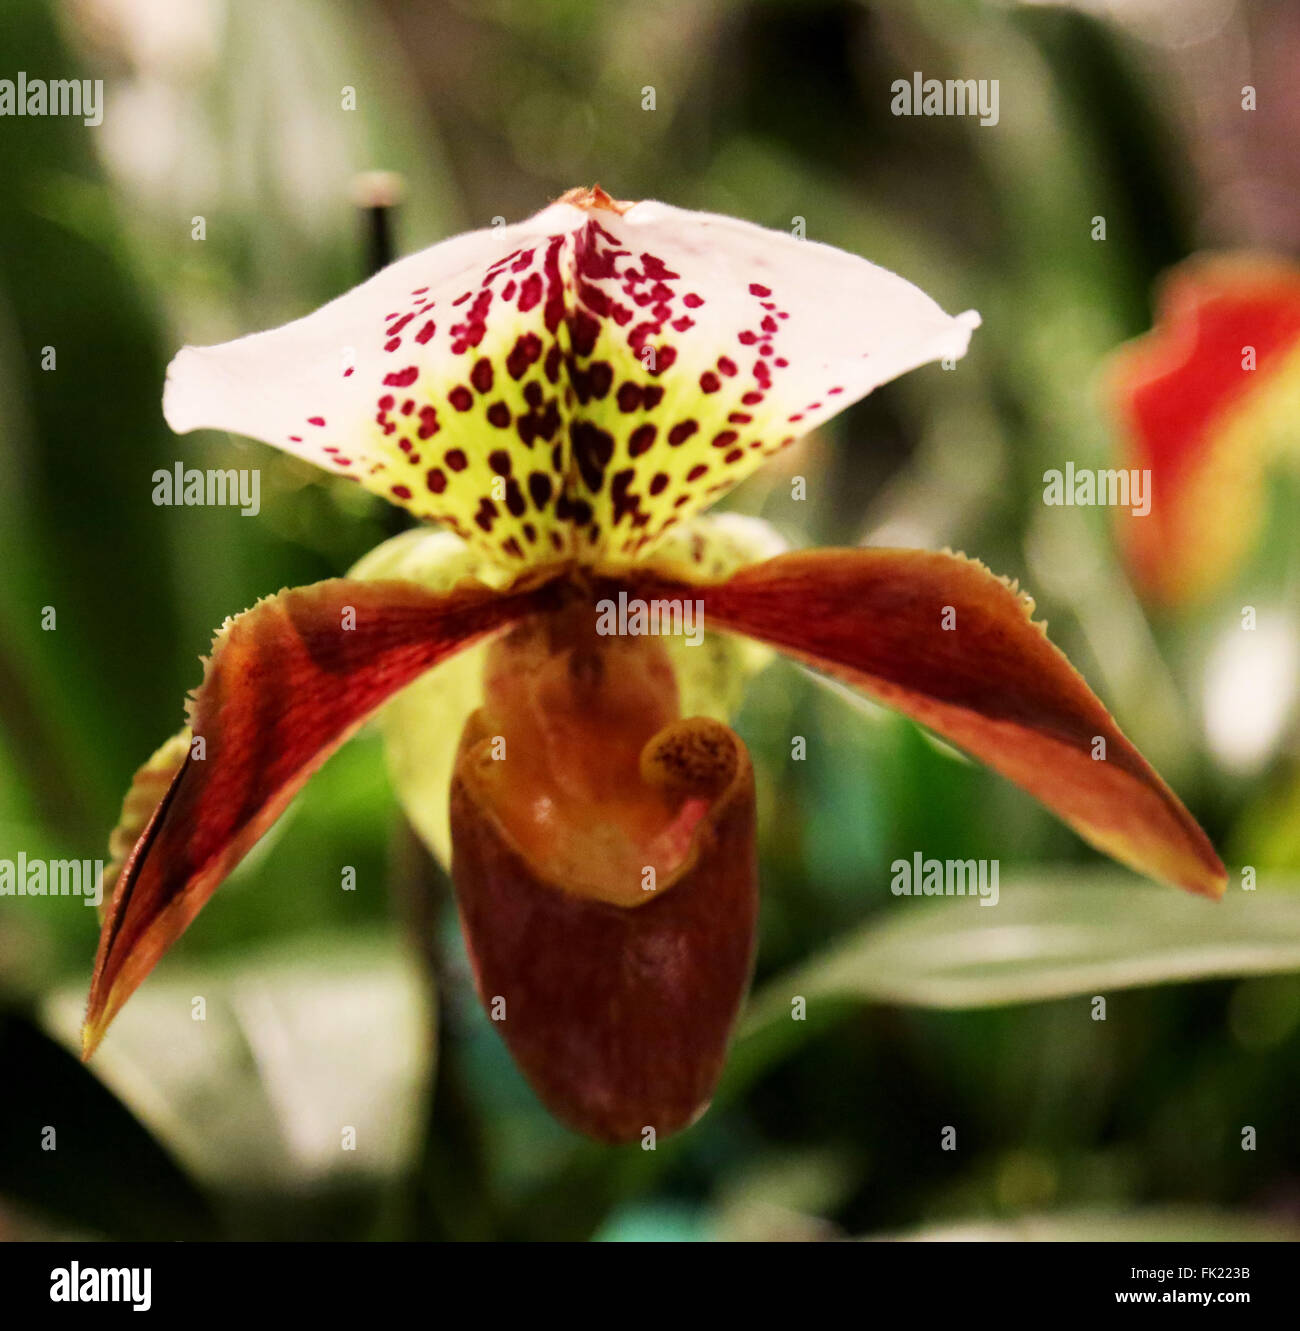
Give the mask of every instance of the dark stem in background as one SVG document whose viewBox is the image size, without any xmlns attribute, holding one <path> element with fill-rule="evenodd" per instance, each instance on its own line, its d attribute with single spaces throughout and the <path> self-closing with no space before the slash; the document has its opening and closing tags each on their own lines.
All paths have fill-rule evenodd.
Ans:
<svg viewBox="0 0 1300 1331">
<path fill-rule="evenodd" d="M 392 845 L 391 889 L 396 909 L 411 947 L 418 955 L 436 1007 L 435 1028 L 428 1033 L 433 1046 L 434 1074 L 426 1093 L 424 1149 L 417 1165 L 413 1193 L 393 1198 L 387 1221 L 403 1239 L 491 1239 L 499 1230 L 486 1189 L 488 1173 L 482 1136 L 468 1089 L 454 1012 L 462 996 L 453 979 L 455 964 L 440 945 L 440 922 L 452 901 L 449 881 L 402 815 Z M 352 194 L 360 214 L 367 278 L 388 265 L 395 257 L 396 216 L 405 189 L 400 175 L 375 171 L 356 178 Z"/>
<path fill-rule="evenodd" d="M 364 259 L 363 278 L 372 277 L 393 261 L 397 254 L 396 234 L 398 213 L 405 194 L 405 182 L 402 176 L 394 172 L 374 171 L 360 174 L 354 178 L 351 189 L 352 199 L 358 210 Z M 412 522 L 399 506 L 386 504 L 378 519 L 387 536 L 393 536 L 410 526 Z"/>
<path fill-rule="evenodd" d="M 436 1069 L 426 1094 L 424 1147 L 416 1168 L 413 1193 L 406 1198 L 404 1239 L 486 1240 L 500 1237 L 501 1223 L 491 1191 L 485 1144 L 465 1066 L 462 1004 L 474 1002 L 467 976 L 446 945 L 448 934 L 441 925 L 452 905 L 451 882 L 401 814 L 391 847 L 391 894 L 409 945 L 418 956 L 437 1005 L 435 1029 L 430 1032 Z"/>
<path fill-rule="evenodd" d="M 365 275 L 371 277 L 394 260 L 396 249 L 394 239 L 396 214 L 404 194 L 404 182 L 402 176 L 389 172 L 368 172 L 357 177 L 353 184 L 353 199 L 360 213 L 363 234 L 362 238 L 365 254 Z"/>
</svg>

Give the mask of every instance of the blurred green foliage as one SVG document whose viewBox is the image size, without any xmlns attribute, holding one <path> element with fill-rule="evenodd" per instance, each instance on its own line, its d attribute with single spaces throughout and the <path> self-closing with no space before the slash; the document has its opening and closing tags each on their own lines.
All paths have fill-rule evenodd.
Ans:
<svg viewBox="0 0 1300 1331">
<path fill-rule="evenodd" d="M 168 434 L 158 406 L 165 363 L 174 348 L 263 328 L 311 309 L 362 277 L 363 238 L 348 198 L 357 171 L 402 173 L 401 248 L 532 211 L 577 183 L 792 226 L 908 275 L 949 309 L 980 308 L 986 322 L 956 373 L 932 365 L 880 390 L 726 500 L 808 544 L 878 539 L 964 549 L 1034 590 L 1053 634 L 1235 862 L 1259 862 L 1269 915 L 1232 902 L 1246 939 L 1230 964 L 1199 966 L 1171 943 L 1198 902 L 1162 904 L 1095 856 L 1030 800 L 917 732 L 779 664 L 756 681 L 739 722 L 762 784 L 763 917 L 755 1005 L 716 1105 L 696 1127 L 652 1153 L 579 1141 L 540 1110 L 474 999 L 446 882 L 401 823 L 373 737 L 334 757 L 129 1006 L 90 1073 L 49 1039 L 72 1040 L 95 946 L 95 916 L 75 901 L 0 901 L 0 1047 L 9 1107 L 0 1131 L 0 1232 L 281 1237 L 814 1237 L 989 1222 L 1067 1234 L 1149 1219 L 1148 1234 L 1300 1219 L 1300 1147 L 1295 1140 L 1300 984 L 1278 930 L 1294 939 L 1300 776 L 1293 728 L 1247 778 L 1213 761 L 1198 706 L 1206 649 L 1241 588 L 1198 616 L 1149 624 L 1131 593 L 1102 512 L 1072 513 L 1044 531 L 1040 473 L 1063 458 L 1106 466 L 1115 446 L 1095 386 L 1106 353 L 1149 325 L 1152 282 L 1198 244 L 1194 122 L 1172 99 L 1154 53 L 1108 25 L 1061 7 L 837 0 L 360 4 L 68 5 L 8 0 L 0 67 L 106 78 L 106 125 L 47 118 L 0 126 L 0 854 L 99 856 L 133 769 L 176 724 L 215 626 L 266 592 L 339 573 L 401 523 L 401 515 L 257 444 Z M 1007 876 L 1056 864 L 1062 917 L 1034 916 L 1022 940 L 1050 974 L 1055 934 L 1077 916 L 1112 967 L 997 997 L 1013 1005 L 942 1011 L 885 978 L 882 939 L 918 930 L 909 954 L 942 971 L 952 930 L 983 927 L 969 903 L 887 924 L 889 863 L 914 851 L 1000 859 Z M 1001 125 L 890 116 L 889 82 L 914 70 L 1001 80 Z M 176 462 L 261 467 L 263 513 L 153 507 L 150 474 Z M 1277 522 L 1241 584 L 1295 591 L 1287 524 Z M 313 1103 L 379 1137 L 342 1167 L 321 1146 Z M 34 1121 L 64 1123 L 57 1167 L 28 1148 Z M 813 999 L 807 1023 L 768 1019 L 799 983 Z M 214 1004 L 201 1039 L 187 1023 L 194 994 Z M 1107 983 L 1108 1021 L 1090 1019 L 1090 986 Z M 843 984 L 844 949 L 866 939 L 854 983 Z M 807 736 L 808 762 L 790 762 L 790 735 Z M 356 866 L 358 890 L 340 892 L 338 865 Z M 439 971 L 436 1061 L 429 976 Z M 959 1125 L 956 1153 L 937 1147 L 945 1124 Z M 807 502 L 789 497 L 793 473 L 809 477 Z"/>
</svg>

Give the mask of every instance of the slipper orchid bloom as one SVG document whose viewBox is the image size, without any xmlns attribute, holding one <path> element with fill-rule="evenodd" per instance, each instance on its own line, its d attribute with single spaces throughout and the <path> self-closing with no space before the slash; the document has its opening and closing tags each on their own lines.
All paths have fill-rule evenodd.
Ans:
<svg viewBox="0 0 1300 1331">
<path fill-rule="evenodd" d="M 227 622 L 218 634 L 185 729 L 141 769 L 124 808 L 83 1039 L 88 1057 L 132 991 L 328 755 L 379 712 L 399 793 L 417 831 L 449 861 L 477 986 L 518 1064 L 553 1114 L 589 1136 L 615 1143 L 686 1127 L 708 1105 L 751 974 L 757 909 L 754 780 L 745 746 L 725 723 L 729 691 L 755 664 L 752 640 L 835 676 L 923 724 L 1027 789 L 1096 846 L 1142 872 L 1217 897 L 1226 875 L 1204 834 L 1031 617 L 1032 603 L 974 561 L 948 553 L 863 548 L 782 553 L 762 523 L 700 516 L 713 500 L 803 433 L 906 369 L 964 353 L 977 315 L 951 317 L 906 280 L 833 248 L 653 202 L 622 204 L 597 191 L 574 191 L 526 222 L 458 237 L 401 261 L 298 323 L 219 346 L 182 349 L 170 369 L 163 409 L 173 429 L 226 428 L 294 452 L 451 530 L 412 529 L 367 556 L 349 577 L 280 592 Z M 718 633 L 707 652 L 652 628 L 690 606 Z"/>
<path fill-rule="evenodd" d="M 1152 512 L 1141 517 L 1117 510 L 1120 539 L 1137 586 L 1147 602 L 1170 609 L 1209 599 L 1224 588 L 1256 544 L 1267 515 L 1267 474 L 1295 454 L 1295 418 L 1300 399 L 1300 268 L 1288 260 L 1257 253 L 1197 255 L 1168 272 L 1162 283 L 1154 329 L 1120 348 L 1112 360 L 1109 382 L 1126 467 L 1151 471 Z"/>
</svg>

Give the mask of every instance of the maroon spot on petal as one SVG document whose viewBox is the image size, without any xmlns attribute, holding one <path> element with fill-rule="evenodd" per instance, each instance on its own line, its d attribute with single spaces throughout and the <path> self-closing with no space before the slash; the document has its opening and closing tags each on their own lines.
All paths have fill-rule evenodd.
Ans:
<svg viewBox="0 0 1300 1331">
<path fill-rule="evenodd" d="M 671 324 L 672 328 L 679 333 L 685 333 L 691 328 L 695 326 L 695 321 L 688 316 L 682 316 L 677 319 L 673 320 Z"/>
<path fill-rule="evenodd" d="M 518 482 L 513 478 L 509 478 L 506 484 L 505 501 L 507 509 L 514 517 L 521 517 L 526 510 L 526 501 Z"/>
<path fill-rule="evenodd" d="M 576 422 L 570 425 L 569 433 L 574 457 L 583 481 L 589 491 L 598 493 L 603 481 L 604 470 L 612 458 L 614 443 L 612 436 L 588 422 Z"/>
<path fill-rule="evenodd" d="M 470 378 L 473 386 L 480 394 L 486 394 L 491 391 L 494 380 L 493 368 L 490 360 L 482 356 L 475 364 L 471 372 Z"/>
<path fill-rule="evenodd" d="M 395 485 L 391 487 L 390 492 L 394 497 L 403 500 L 408 500 L 413 496 L 411 491 L 406 485 Z"/>
<path fill-rule="evenodd" d="M 646 385 L 642 391 L 642 406 L 644 410 L 655 410 L 664 397 L 664 389 L 658 385 Z"/>
<path fill-rule="evenodd" d="M 473 399 L 469 388 L 463 385 L 458 385 L 449 392 L 448 399 L 451 405 L 459 412 L 465 412 L 471 409 Z"/>
<path fill-rule="evenodd" d="M 655 281 L 678 281 L 681 275 L 668 269 L 662 260 L 651 254 L 645 252 L 639 257 L 646 278 Z"/>
<path fill-rule="evenodd" d="M 728 452 L 724 457 L 724 463 L 733 463 L 742 457 L 744 452 L 743 448 L 735 448 Z"/>
<path fill-rule="evenodd" d="M 540 471 L 533 471 L 530 475 L 528 481 L 528 488 L 535 507 L 540 510 L 545 509 L 550 500 L 553 489 L 552 480 L 547 473 Z"/>
<path fill-rule="evenodd" d="M 573 316 L 570 322 L 571 339 L 574 353 L 580 357 L 586 357 L 592 354 L 601 329 L 600 323 L 594 318 L 583 310 L 578 310 Z"/>
<path fill-rule="evenodd" d="M 433 320 L 427 320 L 415 336 L 415 340 L 421 344 L 426 344 L 434 334 L 436 330 L 436 326 Z"/>
<path fill-rule="evenodd" d="M 708 472 L 708 468 L 707 464 L 700 463 L 691 468 L 686 475 L 687 482 L 693 482 L 698 480 Z"/>
<path fill-rule="evenodd" d="M 384 379 L 384 385 L 402 388 L 408 387 L 415 383 L 419 372 L 417 366 L 410 366 L 403 370 L 389 374 Z"/>
<path fill-rule="evenodd" d="M 389 393 L 379 399 L 378 405 L 381 410 L 386 412 L 392 409 L 395 404 L 395 397 Z"/>
<path fill-rule="evenodd" d="M 488 407 L 487 417 L 490 424 L 499 429 L 508 428 L 512 422 L 512 418 L 510 410 L 506 403 L 501 400 Z"/>
<path fill-rule="evenodd" d="M 502 448 L 491 452 L 488 457 L 489 465 L 496 474 L 502 476 L 509 476 L 512 468 L 511 458 L 508 452 Z"/>
<path fill-rule="evenodd" d="M 427 474 L 427 487 L 432 493 L 441 494 L 446 490 L 448 482 L 445 473 L 439 468 L 431 468 Z"/>
<path fill-rule="evenodd" d="M 752 390 L 747 392 L 742 396 L 741 401 L 743 405 L 752 406 L 762 403 L 764 399 L 764 393 Z"/>
<path fill-rule="evenodd" d="M 752 417 L 750 414 L 741 412 L 731 412 L 727 418 L 728 422 L 734 424 L 747 424 L 752 422 Z"/>
<path fill-rule="evenodd" d="M 604 291 L 588 282 L 578 282 L 577 297 L 579 301 L 596 315 L 603 317 L 609 313 L 609 300 Z"/>
<path fill-rule="evenodd" d="M 688 308 L 698 308 L 705 303 L 702 297 L 695 293 L 688 293 L 683 298 L 683 304 Z"/>
<path fill-rule="evenodd" d="M 617 394 L 617 402 L 620 412 L 631 414 L 640 408 L 642 400 L 642 390 L 638 384 L 631 382 L 625 382 L 619 386 Z"/>
<path fill-rule="evenodd" d="M 667 486 L 669 482 L 669 477 L 666 473 L 658 472 L 651 480 L 648 488 L 650 496 L 656 496 L 662 492 Z"/>
<path fill-rule="evenodd" d="M 639 508 L 641 497 L 629 493 L 629 489 L 636 476 L 635 468 L 626 468 L 614 474 L 611 480 L 611 496 L 613 503 L 612 524 L 617 525 L 625 517 L 635 514 Z"/>
<path fill-rule="evenodd" d="M 384 346 L 384 350 L 390 353 L 401 347 L 401 337 L 393 337 L 386 342 Z"/>
<path fill-rule="evenodd" d="M 439 428 L 436 411 L 434 407 L 426 405 L 420 408 L 419 414 L 420 424 L 417 431 L 418 437 L 423 440 L 431 437 L 438 432 Z"/>
<path fill-rule="evenodd" d="M 308 418 L 307 424 L 318 427 L 324 427 L 326 423 L 325 419 L 318 416 Z"/>
<path fill-rule="evenodd" d="M 527 371 L 528 367 L 539 359 L 542 349 L 541 339 L 534 333 L 530 332 L 519 336 L 507 357 L 506 364 L 508 372 L 515 381 L 520 380 Z"/>
<path fill-rule="evenodd" d="M 692 419 L 681 422 L 674 426 L 669 433 L 668 441 L 671 446 L 679 446 L 697 432 L 699 428 L 698 423 Z"/>
<path fill-rule="evenodd" d="M 646 423 L 635 429 L 629 439 L 628 448 L 629 456 L 635 458 L 647 452 L 653 444 L 657 433 L 656 426 Z"/>
<path fill-rule="evenodd" d="M 750 294 L 762 298 L 770 297 L 772 293 L 768 287 L 757 283 L 750 283 L 749 288 Z"/>
<path fill-rule="evenodd" d="M 415 405 L 414 399 L 407 398 L 402 404 L 400 410 L 403 415 L 408 416 L 413 412 Z"/>
<path fill-rule="evenodd" d="M 748 330 L 738 333 L 738 341 L 743 345 L 749 346 L 756 344 L 759 340 L 757 334 Z"/>
<path fill-rule="evenodd" d="M 717 375 L 710 371 L 702 373 L 699 380 L 700 387 L 703 392 L 707 394 L 711 394 L 717 392 L 721 386 L 721 382 Z"/>
<path fill-rule="evenodd" d="M 712 441 L 712 446 L 716 448 L 724 448 L 734 444 L 738 437 L 738 433 L 733 430 L 726 430 L 715 435 Z"/>
<path fill-rule="evenodd" d="M 467 456 L 460 448 L 455 448 L 448 451 L 444 457 L 444 462 L 452 472 L 462 472 L 467 466 Z"/>
<path fill-rule="evenodd" d="M 718 370 L 724 375 L 731 377 L 737 374 L 737 367 L 734 361 L 724 356 L 719 358 L 717 365 Z"/>
<path fill-rule="evenodd" d="M 603 399 L 608 393 L 612 385 L 613 379 L 612 367 L 606 361 L 595 361 L 590 364 L 588 372 L 588 384 L 591 397 L 597 400 Z"/>
</svg>

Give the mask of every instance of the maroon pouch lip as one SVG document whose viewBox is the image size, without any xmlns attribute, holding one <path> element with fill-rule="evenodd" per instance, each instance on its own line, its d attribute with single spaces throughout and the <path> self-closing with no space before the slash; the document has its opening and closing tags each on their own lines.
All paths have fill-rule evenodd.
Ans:
<svg viewBox="0 0 1300 1331">
<path fill-rule="evenodd" d="M 458 764 L 451 788 L 452 870 L 460 916 L 479 994 L 523 1073 L 551 1114 L 588 1137 L 614 1144 L 643 1139 L 648 1128 L 659 1138 L 688 1126 L 705 1110 L 723 1069 L 729 1041 L 752 974 L 758 905 L 753 771 L 744 744 L 732 734 L 737 760 L 734 775 L 698 824 L 687 856 L 647 904 L 628 908 L 570 893 L 540 876 L 522 855 L 494 813 L 482 805 Z M 462 737 L 462 756 L 487 733 L 477 712 Z"/>
</svg>

